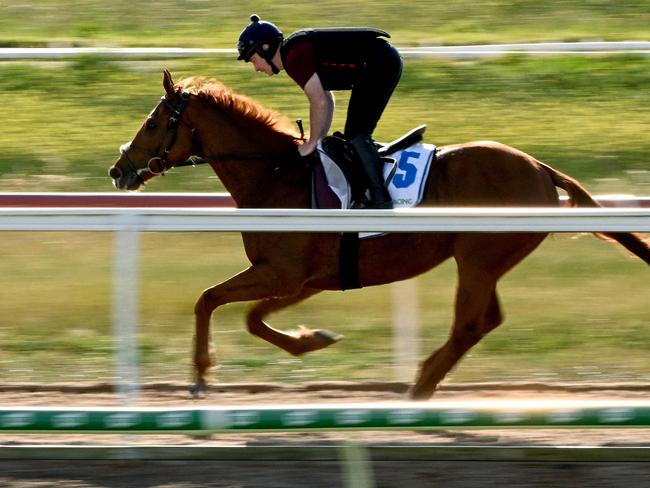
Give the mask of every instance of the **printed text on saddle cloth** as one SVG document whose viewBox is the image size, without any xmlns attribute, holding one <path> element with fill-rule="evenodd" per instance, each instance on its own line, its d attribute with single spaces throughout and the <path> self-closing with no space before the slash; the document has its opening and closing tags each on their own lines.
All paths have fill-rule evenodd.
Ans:
<svg viewBox="0 0 650 488">
<path fill-rule="evenodd" d="M 393 201 L 394 208 L 407 208 L 417 205 L 422 200 L 425 182 L 427 177 L 436 147 L 430 144 L 418 143 L 407 148 L 388 155 L 397 161 L 397 168 L 388 188 L 389 193 Z M 347 209 L 350 205 L 350 187 L 338 165 L 318 146 L 321 167 L 317 168 L 315 185 L 317 188 L 315 202 L 315 208 L 338 208 Z M 385 165 L 384 172 L 384 179 L 388 178 L 391 170 L 391 165 Z"/>
</svg>

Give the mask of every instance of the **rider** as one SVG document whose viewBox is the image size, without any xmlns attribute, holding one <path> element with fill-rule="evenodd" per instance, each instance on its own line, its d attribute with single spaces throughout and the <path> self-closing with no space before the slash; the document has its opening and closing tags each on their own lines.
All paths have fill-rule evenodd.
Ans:
<svg viewBox="0 0 650 488">
<path fill-rule="evenodd" d="M 351 90 L 344 135 L 356 150 L 368 180 L 370 202 L 356 202 L 359 208 L 392 208 L 392 201 L 383 183 L 383 166 L 372 138 L 372 134 L 401 76 L 402 60 L 397 50 L 384 39 L 388 34 L 380 30 L 367 28 L 313 29 L 300 30 L 285 38 L 280 30 L 272 23 L 263 21 L 256 15 L 251 15 L 251 23 L 241 33 L 238 44 L 239 60 L 251 62 L 255 70 L 265 73 L 270 76 L 284 70 L 305 92 L 310 104 L 310 138 L 299 147 L 299 154 L 304 157 L 312 153 L 321 139 L 326 136 L 331 126 L 334 109 L 332 90 Z"/>
</svg>

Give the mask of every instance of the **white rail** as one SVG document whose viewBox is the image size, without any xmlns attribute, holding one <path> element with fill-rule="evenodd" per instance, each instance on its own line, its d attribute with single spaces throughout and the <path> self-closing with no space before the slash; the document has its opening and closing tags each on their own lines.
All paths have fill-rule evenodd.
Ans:
<svg viewBox="0 0 650 488">
<path fill-rule="evenodd" d="M 637 208 L 428 208 L 385 210 L 345 210 L 190 208 L 12 208 L 0 208 L 0 231 L 111 231 L 128 230 L 159 232 L 163 231 L 310 232 L 568 232 L 650 232 L 650 209 Z"/>
<path fill-rule="evenodd" d="M 650 42 L 644 41 L 624 41 L 622 42 L 551 42 L 508 44 L 473 45 L 457 46 L 428 46 L 413 48 L 404 47 L 400 49 L 400 53 L 407 56 L 430 56 L 435 57 L 474 58 L 505 55 L 510 54 L 535 55 L 561 55 L 626 54 L 635 54 L 650 55 Z"/>
<path fill-rule="evenodd" d="M 510 54 L 541 55 L 566 54 L 580 55 L 599 54 L 633 54 L 650 55 L 650 41 L 623 41 L 621 42 L 553 42 L 510 44 L 468 45 L 444 46 L 400 47 L 400 53 L 405 56 L 414 56 L 472 58 L 495 56 Z M 58 59 L 89 55 L 97 55 L 116 58 L 176 58 L 189 57 L 236 56 L 237 50 L 229 48 L 134 47 L 69 47 L 47 48 L 19 48 L 0 48 L 0 60 L 41 59 Z"/>
</svg>

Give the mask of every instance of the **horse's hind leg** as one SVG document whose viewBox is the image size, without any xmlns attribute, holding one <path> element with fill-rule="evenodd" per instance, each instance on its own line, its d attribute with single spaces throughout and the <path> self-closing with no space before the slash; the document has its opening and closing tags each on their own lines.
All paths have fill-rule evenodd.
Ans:
<svg viewBox="0 0 650 488">
<path fill-rule="evenodd" d="M 496 292 L 496 284 L 498 279 L 537 247 L 545 239 L 545 234 L 524 234 L 510 235 L 504 234 L 499 236 L 467 235 L 459 237 L 455 245 L 455 256 L 458 266 L 458 288 L 456 296 L 454 323 L 448 341 L 422 364 L 418 378 L 410 393 L 414 399 L 425 399 L 430 397 L 439 383 L 456 364 L 466 352 L 503 321 L 502 315 Z"/>
<path fill-rule="evenodd" d="M 496 282 L 485 275 L 483 280 L 469 279 L 460 279 L 455 308 L 455 320 L 450 336 L 444 345 L 436 351 L 422 363 L 418 377 L 410 393 L 412 398 L 421 400 L 429 398 L 442 380 L 468 350 L 480 341 L 482 337 L 501 323 L 502 316 L 495 288 Z"/>
<path fill-rule="evenodd" d="M 295 333 L 286 333 L 273 328 L 264 322 L 264 318 L 272 313 L 296 304 L 320 292 L 321 290 L 310 288 L 305 288 L 296 294 L 291 296 L 276 298 L 271 298 L 258 302 L 250 311 L 247 318 L 247 323 L 249 332 L 288 352 L 293 355 L 298 355 L 324 348 L 342 339 L 341 335 L 325 330 L 311 330 L 303 327 Z"/>
</svg>

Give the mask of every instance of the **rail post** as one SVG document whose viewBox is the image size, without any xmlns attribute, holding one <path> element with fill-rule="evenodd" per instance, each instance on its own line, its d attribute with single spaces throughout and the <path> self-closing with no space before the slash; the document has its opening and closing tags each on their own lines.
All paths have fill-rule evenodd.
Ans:
<svg viewBox="0 0 650 488">
<path fill-rule="evenodd" d="M 132 214 L 122 214 L 117 216 L 118 229 L 114 232 L 113 267 L 112 282 L 113 286 L 112 301 L 113 333 L 116 352 L 115 361 L 116 392 L 121 398 L 125 405 L 134 404 L 137 398 L 139 387 L 138 329 L 139 305 L 139 263 L 140 243 L 139 216 Z"/>
</svg>

